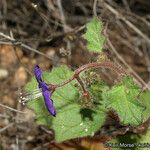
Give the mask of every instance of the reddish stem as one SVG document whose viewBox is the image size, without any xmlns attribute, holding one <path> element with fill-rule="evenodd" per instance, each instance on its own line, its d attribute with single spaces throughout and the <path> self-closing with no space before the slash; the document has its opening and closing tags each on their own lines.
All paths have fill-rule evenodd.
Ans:
<svg viewBox="0 0 150 150">
<path fill-rule="evenodd" d="M 126 71 L 119 66 L 118 66 L 115 64 L 111 62 L 92 62 L 94 63 L 89 63 L 82 66 L 76 70 L 75 71 L 74 75 L 69 79 L 62 82 L 62 83 L 51 85 L 50 83 L 49 87 L 51 90 L 53 85 L 53 89 L 55 89 L 63 86 L 69 83 L 75 79 L 77 79 L 77 80 L 81 86 L 83 90 L 84 93 L 87 93 L 86 88 L 85 90 L 84 84 L 81 79 L 80 80 L 79 74 L 85 70 L 87 70 L 93 68 L 108 68 L 114 71 L 119 75 L 123 75 L 127 74 Z"/>
<path fill-rule="evenodd" d="M 83 91 L 83 96 L 89 98 L 89 93 L 86 89 L 84 85 L 84 83 L 80 77 L 79 75 L 74 75 L 74 76 L 79 83 Z"/>
<path fill-rule="evenodd" d="M 83 82 L 79 76 L 78 76 L 76 77 L 75 77 L 77 81 L 78 81 L 82 88 L 84 93 L 88 92 L 86 90 Z"/>
<path fill-rule="evenodd" d="M 95 63 L 90 63 L 82 66 L 75 71 L 75 74 L 78 74 L 85 70 L 93 68 L 101 68 L 99 67 L 104 68 L 108 68 L 114 70 L 117 74 L 121 75 L 119 74 L 124 74 L 122 75 L 126 74 L 125 70 L 123 69 L 119 66 L 118 66 L 115 64 L 111 62 L 93 62 Z"/>
</svg>

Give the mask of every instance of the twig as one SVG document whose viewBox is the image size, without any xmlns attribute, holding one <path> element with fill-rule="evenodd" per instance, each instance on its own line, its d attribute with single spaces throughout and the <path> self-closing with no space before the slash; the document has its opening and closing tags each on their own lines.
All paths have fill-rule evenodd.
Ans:
<svg viewBox="0 0 150 150">
<path fill-rule="evenodd" d="M 5 33 L 0 32 L 0 36 L 1 36 L 7 39 L 13 43 L 15 44 L 13 45 L 20 45 L 22 47 L 34 52 L 41 55 L 46 57 L 50 59 L 52 59 L 45 54 L 27 45 L 19 41 L 18 41 L 15 39 L 9 36 L 4 34 Z"/>
<path fill-rule="evenodd" d="M 145 85 L 147 86 L 144 86 L 142 90 L 145 91 L 147 88 L 148 87 L 150 86 L 150 81 Z"/>
<path fill-rule="evenodd" d="M 0 106 L 4 108 L 9 109 L 11 111 L 18 112 L 16 113 L 26 114 L 26 112 L 20 111 L 11 107 L 5 105 L 0 103 Z"/>
<path fill-rule="evenodd" d="M 12 45 L 12 42 L 10 42 L 0 41 L 0 44 L 7 45 Z"/>
<path fill-rule="evenodd" d="M 67 26 L 65 17 L 64 13 L 61 2 L 63 2 L 61 0 L 57 0 L 57 4 L 60 12 L 61 20 L 62 23 L 64 28 L 64 30 L 65 34 L 68 30 L 68 26 Z"/>
<path fill-rule="evenodd" d="M 133 24 L 128 20 L 120 13 L 111 6 L 108 4 L 104 2 L 103 2 L 105 7 L 109 10 L 118 18 L 122 20 L 133 30 L 142 37 L 150 44 L 150 40 L 147 35 L 146 35 Z"/>
<path fill-rule="evenodd" d="M 93 12 L 94 16 L 97 16 L 97 9 L 96 8 L 97 4 L 97 0 L 94 0 L 93 7 Z"/>
<path fill-rule="evenodd" d="M 0 129 L 0 133 L 4 131 L 10 127 L 14 125 L 14 123 L 11 123 L 9 124 L 3 128 Z"/>
<path fill-rule="evenodd" d="M 136 52 L 137 52 L 137 53 L 141 58 L 143 55 L 143 54 L 138 47 L 134 47 L 134 45 L 127 40 L 123 40 L 125 39 L 123 38 L 115 33 L 116 32 L 112 33 L 114 32 L 109 32 L 109 36 L 110 34 L 114 36 L 112 37 L 114 37 L 122 43 Z"/>
<path fill-rule="evenodd" d="M 40 129 L 44 131 L 46 133 L 50 135 L 54 134 L 53 133 L 52 130 L 46 129 L 45 127 L 41 126 L 40 125 Z"/>
<path fill-rule="evenodd" d="M 17 134 L 16 137 L 16 150 L 19 150 L 19 139 Z"/>
</svg>

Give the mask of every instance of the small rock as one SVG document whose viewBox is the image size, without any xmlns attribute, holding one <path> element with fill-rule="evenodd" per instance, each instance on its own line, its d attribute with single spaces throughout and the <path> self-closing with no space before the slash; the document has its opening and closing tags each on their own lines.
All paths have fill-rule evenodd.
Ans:
<svg viewBox="0 0 150 150">
<path fill-rule="evenodd" d="M 6 67 L 7 67 L 11 64 L 12 64 L 16 63 L 17 59 L 17 58 L 14 51 L 13 47 L 9 45 L 4 45 L 0 46 L 0 60 L 1 66 Z"/>
<path fill-rule="evenodd" d="M 51 58 L 53 58 L 56 52 L 55 53 L 55 49 L 49 48 L 46 53 L 47 56 Z"/>
<path fill-rule="evenodd" d="M 22 86 L 26 83 L 27 79 L 27 75 L 26 71 L 24 67 L 20 67 L 20 69 L 19 67 L 15 74 L 15 83 L 17 83 L 21 86 Z"/>
<path fill-rule="evenodd" d="M 8 76 L 8 70 L 4 69 L 1 69 L 0 67 L 0 80 L 3 79 L 7 78 Z"/>
<path fill-rule="evenodd" d="M 29 136 L 31 135 L 27 136 L 27 140 L 30 141 L 32 141 L 34 138 L 34 136 Z"/>
</svg>

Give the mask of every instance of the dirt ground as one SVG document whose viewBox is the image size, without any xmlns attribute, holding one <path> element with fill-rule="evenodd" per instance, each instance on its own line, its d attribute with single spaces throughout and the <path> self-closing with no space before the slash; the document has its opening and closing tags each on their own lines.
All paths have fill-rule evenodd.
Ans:
<svg viewBox="0 0 150 150">
<path fill-rule="evenodd" d="M 82 37 L 82 36 L 85 31 L 85 25 L 93 16 L 93 14 L 97 15 L 103 22 L 104 26 L 104 30 L 103 32 L 107 39 L 104 48 L 106 53 L 111 60 L 120 65 L 133 75 L 136 83 L 144 90 L 149 90 L 150 88 L 150 33 L 150 3 L 146 0 L 91 0 L 44 0 L 42 1 L 18 0 L 13 1 L 9 0 L 1 0 L 0 3 L 0 83 L 0 149 L 5 150 L 9 149 L 16 150 L 28 150 L 32 149 L 36 150 L 40 149 L 61 150 L 70 150 L 91 149 L 98 150 L 105 149 L 101 143 L 110 139 L 108 136 L 99 136 L 98 140 L 95 140 L 87 138 L 78 139 L 59 144 L 55 143 L 53 132 L 45 127 L 37 125 L 34 118 L 35 116 L 33 112 L 22 105 L 19 102 L 20 93 L 25 85 L 31 78 L 33 74 L 33 69 L 36 64 L 39 64 L 43 70 L 51 70 L 53 66 L 58 66 L 61 64 L 67 64 L 70 68 L 74 70 L 80 66 L 89 62 L 94 61 L 97 54 L 92 54 L 86 51 L 86 44 Z M 105 76 L 110 82 L 114 80 L 105 70 L 103 72 Z"/>
</svg>

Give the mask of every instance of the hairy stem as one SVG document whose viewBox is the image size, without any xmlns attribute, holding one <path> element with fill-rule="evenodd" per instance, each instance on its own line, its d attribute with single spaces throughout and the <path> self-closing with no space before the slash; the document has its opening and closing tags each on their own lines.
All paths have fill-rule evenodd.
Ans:
<svg viewBox="0 0 150 150">
<path fill-rule="evenodd" d="M 111 62 L 93 62 L 95 63 L 90 63 L 82 66 L 75 71 L 75 74 L 80 74 L 82 71 L 93 68 L 106 68 L 110 69 L 114 71 L 119 75 L 125 75 L 126 73 L 126 71 L 119 66 Z"/>
<path fill-rule="evenodd" d="M 52 84 L 54 85 L 50 84 L 48 85 L 50 90 L 55 89 L 61 87 L 69 83 L 75 79 L 77 79 L 77 80 L 81 86 L 83 90 L 84 93 L 88 93 L 87 92 L 85 88 L 84 84 L 79 76 L 80 73 L 86 70 L 94 68 L 106 68 L 110 69 L 114 71 L 120 76 L 120 75 L 124 75 L 127 74 L 125 70 L 119 66 L 111 62 L 92 62 L 94 63 L 89 63 L 82 66 L 76 70 L 75 71 L 74 75 L 69 79 L 62 82 L 63 83 L 56 84 Z"/>
</svg>

